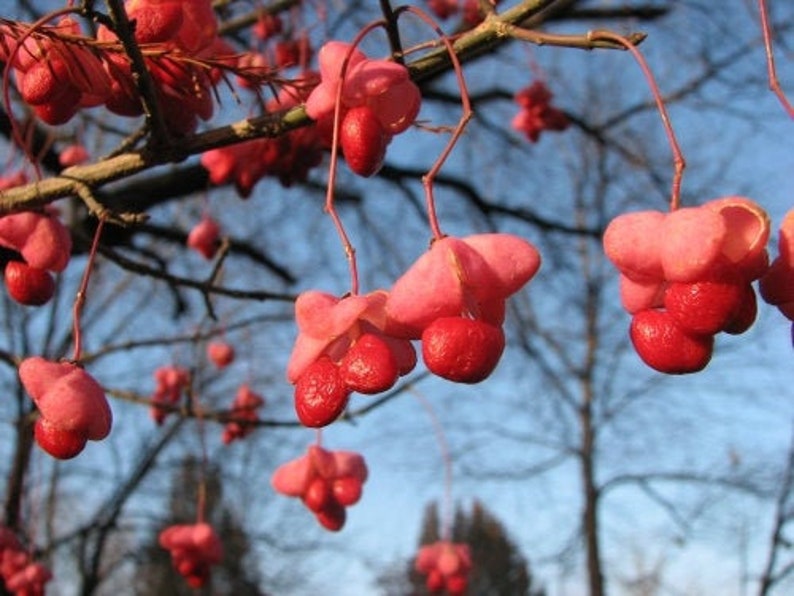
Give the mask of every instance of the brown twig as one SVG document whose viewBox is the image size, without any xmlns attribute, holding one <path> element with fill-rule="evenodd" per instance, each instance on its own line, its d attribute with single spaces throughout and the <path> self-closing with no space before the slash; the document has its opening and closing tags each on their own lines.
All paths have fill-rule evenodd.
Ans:
<svg viewBox="0 0 794 596">
<path fill-rule="evenodd" d="M 263 301 L 268 300 L 287 302 L 294 302 L 296 298 L 294 294 L 272 292 L 263 290 L 240 290 L 211 284 L 206 281 L 200 281 L 171 274 L 165 271 L 150 267 L 142 263 L 126 258 L 116 251 L 100 245 L 99 252 L 120 267 L 128 271 L 141 275 L 165 281 L 172 285 L 194 289 L 206 294 L 215 294 L 242 300 L 246 299 Z"/>
<path fill-rule="evenodd" d="M 556 34 L 543 31 L 526 29 L 519 26 L 507 25 L 504 30 L 511 37 L 540 46 L 552 46 L 586 50 L 605 49 L 613 49 L 626 50 L 625 46 L 610 39 L 593 38 L 591 34 Z M 625 37 L 631 45 L 635 46 L 644 41 L 647 35 L 640 32 L 630 33 Z"/>
</svg>

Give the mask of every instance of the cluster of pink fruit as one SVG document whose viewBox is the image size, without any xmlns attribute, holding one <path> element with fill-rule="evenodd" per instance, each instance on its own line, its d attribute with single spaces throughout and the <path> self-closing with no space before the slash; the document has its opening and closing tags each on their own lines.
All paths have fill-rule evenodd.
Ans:
<svg viewBox="0 0 794 596">
<path fill-rule="evenodd" d="M 445 20 L 459 13 L 464 24 L 470 27 L 476 26 L 484 19 L 480 7 L 480 0 L 427 0 L 428 8 L 439 18 Z M 498 4 L 498 0 L 493 3 Z"/>
<path fill-rule="evenodd" d="M 252 390 L 246 383 L 239 387 L 232 405 L 230 416 L 234 419 L 226 423 L 222 436 L 222 440 L 224 444 L 228 444 L 235 440 L 242 439 L 249 435 L 255 428 L 252 423 L 256 422 L 258 418 L 257 410 L 265 405 L 265 401 L 263 397 Z"/>
<path fill-rule="evenodd" d="M 200 588 L 206 585 L 211 576 L 211 567 L 220 563 L 223 558 L 223 548 L 220 540 L 212 527 L 206 523 L 200 522 L 195 524 L 178 524 L 167 527 L 159 534 L 159 543 L 162 548 L 170 551 L 173 565 L 179 574 L 183 576 L 191 588 Z"/>
<path fill-rule="evenodd" d="M 276 177 L 284 187 L 288 187 L 296 182 L 305 181 L 310 169 L 319 165 L 322 159 L 324 145 L 316 126 L 309 126 L 293 130 L 276 138 L 260 138 L 204 152 L 201 157 L 201 164 L 208 171 L 210 181 L 217 186 L 232 182 L 240 198 L 249 197 L 256 183 L 265 176 Z M 270 113 L 296 106 L 308 96 L 302 87 L 285 86 L 280 90 L 278 96 L 267 103 L 266 108 Z M 318 78 L 314 73 L 304 73 L 302 80 L 305 86 L 316 85 Z"/>
<path fill-rule="evenodd" d="M 199 222 L 191 230 L 187 238 L 187 246 L 195 251 L 207 260 L 213 259 L 219 247 L 220 237 L 220 226 L 213 218 L 205 214 Z"/>
<path fill-rule="evenodd" d="M 722 332 L 737 334 L 745 332 L 755 320 L 757 311 L 756 296 L 751 283 L 764 275 L 769 265 L 766 247 L 770 231 L 769 218 L 759 205 L 745 197 L 726 197 L 713 200 L 697 207 L 680 208 L 667 213 L 652 211 L 623 214 L 612 221 L 606 229 L 603 241 L 606 254 L 620 271 L 620 288 L 622 305 L 632 316 L 630 335 L 636 351 L 645 363 L 658 371 L 674 374 L 695 372 L 704 368 L 711 359 L 715 334 Z"/>
<path fill-rule="evenodd" d="M 253 391 L 247 383 L 243 383 L 237 390 L 229 413 L 230 419 L 225 425 L 222 436 L 222 442 L 227 445 L 235 440 L 242 439 L 249 435 L 255 428 L 254 423 L 259 420 L 257 410 L 265 405 L 265 398 Z M 208 343 L 206 348 L 207 358 L 217 369 L 224 369 L 234 362 L 236 352 L 231 344 L 223 340 L 217 340 Z"/>
<path fill-rule="evenodd" d="M 185 391 L 190 387 L 191 381 L 190 372 L 185 368 L 174 365 L 166 365 L 155 370 L 154 377 L 156 384 L 155 390 L 151 397 L 150 415 L 158 425 L 162 424 L 173 406 L 177 406 Z M 227 445 L 235 440 L 248 436 L 255 428 L 254 424 L 258 419 L 257 410 L 265 405 L 264 398 L 252 390 L 248 384 L 241 384 L 237 391 L 229 413 L 230 420 L 225 424 L 222 436 L 223 443 Z M 208 343 L 206 348 L 207 360 L 220 370 L 230 366 L 236 357 L 234 347 L 226 341 L 217 340 Z"/>
<path fill-rule="evenodd" d="M 297 12 L 284 13 L 289 22 L 285 23 L 280 14 L 261 11 L 251 30 L 257 47 L 238 54 L 238 67 L 250 72 L 259 70 L 265 76 L 274 72 L 296 67 L 303 71 L 313 56 L 313 49 L 308 35 L 304 28 Z M 241 87 L 255 89 L 261 81 L 252 80 L 247 76 L 237 76 L 237 82 Z"/>
<path fill-rule="evenodd" d="M 285 32 L 280 39 L 273 43 L 269 52 L 263 51 L 250 51 L 242 53 L 238 59 L 238 65 L 245 69 L 253 68 L 265 73 L 305 65 L 312 58 L 312 48 L 307 34 L 294 37 L 291 28 L 285 31 L 281 19 L 276 15 L 263 14 L 252 29 L 253 34 L 262 41 L 273 41 L 278 34 Z M 237 83 L 243 88 L 252 88 L 256 86 L 256 82 L 244 77 L 238 77 Z"/>
<path fill-rule="evenodd" d="M 101 440 L 109 434 L 112 423 L 112 415 L 103 388 L 84 370 L 71 362 L 52 362 L 39 357 L 30 357 L 21 362 L 18 372 L 24 388 L 36 404 L 39 414 L 34 425 L 34 439 L 44 451 L 59 459 L 69 459 L 80 453 L 88 440 Z M 4 250 L 3 261 L 4 279 L 8 295 L 18 303 L 29 306 L 40 306 L 50 301 L 55 291 L 54 273 L 63 272 L 71 258 L 72 243 L 70 231 L 59 221 L 56 210 L 49 208 L 43 211 L 27 211 L 0 217 L 0 245 Z M 0 181 L 0 190 L 27 182 L 25 175 L 21 172 Z"/>
<path fill-rule="evenodd" d="M 511 122 L 511 126 L 516 130 L 522 132 L 532 143 L 536 143 L 543 131 L 562 131 L 568 129 L 569 121 L 564 112 L 550 104 L 553 96 L 551 92 L 543 81 L 538 80 L 516 93 L 514 98 L 520 109 Z"/>
<path fill-rule="evenodd" d="M 299 332 L 287 368 L 287 378 L 295 387 L 295 407 L 299 420 L 308 427 L 322 427 L 334 421 L 346 407 L 351 392 L 355 390 L 367 394 L 379 393 L 392 387 L 400 375 L 410 373 L 416 362 L 416 355 L 410 342 L 394 339 L 387 335 L 383 329 L 386 292 L 375 292 L 365 295 L 351 295 L 341 299 L 322 292 L 311 291 L 300 294 L 295 305 L 295 315 Z"/>
<path fill-rule="evenodd" d="M 53 212 L 34 212 L 30 211 L 0 217 L 0 246 L 10 250 L 4 266 L 4 278 L 7 291 L 14 300 L 23 305 L 38 306 L 46 303 L 54 296 L 55 284 L 52 274 L 63 271 L 70 261 L 72 243 L 70 233 Z"/>
<path fill-rule="evenodd" d="M 207 343 L 207 358 L 213 365 L 219 369 L 227 368 L 234 361 L 236 354 L 234 347 L 226 341 L 218 340 Z"/>
<path fill-rule="evenodd" d="M 157 425 L 162 425 L 170 410 L 162 405 L 173 406 L 178 404 L 183 392 L 189 388 L 191 380 L 189 371 L 184 368 L 172 365 L 160 367 L 154 371 L 156 386 L 155 390 L 151 398 L 150 415 Z"/>
<path fill-rule="evenodd" d="M 63 17 L 57 24 L 32 31 L 18 49 L 12 41 L 20 32 L 7 28 L 2 31 L 3 40 L 0 44 L 0 58 L 14 69 L 21 97 L 48 124 L 64 124 L 80 109 L 102 105 L 114 113 L 125 116 L 140 116 L 144 110 L 132 70 L 130 59 L 123 50 L 114 32 L 102 25 L 97 29 L 97 43 L 68 43 L 61 38 L 82 36 L 79 23 L 70 17 Z M 218 23 L 210 0 L 187 2 L 180 0 L 129 0 L 125 6 L 129 19 L 135 23 L 134 34 L 136 42 L 159 50 L 147 52 L 145 62 L 155 84 L 158 102 L 169 130 L 176 134 L 186 134 L 194 131 L 199 118 L 206 120 L 213 114 L 212 78 L 209 70 L 196 64 L 203 58 L 216 58 L 218 53 L 228 54 L 228 48 L 217 35 Z"/>
<path fill-rule="evenodd" d="M 9 28 L 5 27 L 0 30 L 0 60 L 13 68 L 18 88 L 22 98 L 42 120 L 50 124 L 61 124 L 67 122 L 79 109 L 103 104 L 109 99 L 111 90 L 110 77 L 101 59 L 89 48 L 64 43 L 55 37 L 42 36 L 38 37 L 31 35 L 18 47 L 14 41 L 15 36 Z M 80 27 L 77 21 L 69 17 L 64 17 L 55 26 L 43 28 L 43 32 L 75 36 L 80 34 Z"/>
<path fill-rule="evenodd" d="M 344 526 L 346 519 L 346 508 L 358 502 L 362 493 L 363 484 L 367 478 L 368 472 L 365 461 L 358 453 L 347 451 L 328 451 L 317 445 L 311 445 L 303 456 L 286 463 L 277 468 L 271 479 L 272 486 L 278 493 L 291 497 L 300 498 L 306 507 L 315 515 L 318 522 L 328 530 L 337 531 Z"/>
<path fill-rule="evenodd" d="M 455 382 L 476 383 L 488 377 L 497 365 L 505 345 L 503 329 L 506 299 L 527 283 L 540 267 L 540 255 L 530 242 L 513 235 L 494 233 L 475 235 L 461 239 L 447 236 L 435 241 L 428 252 L 421 256 L 395 283 L 389 292 L 381 290 L 365 295 L 351 295 L 341 299 L 324 293 L 313 291 L 302 294 L 296 303 L 296 319 L 299 332 L 287 368 L 287 379 L 295 385 L 295 408 L 301 422 L 308 427 L 321 427 L 331 423 L 344 411 L 351 393 L 376 394 L 390 389 L 400 376 L 412 371 L 417 360 L 412 340 L 421 340 L 424 364 L 436 375 Z"/>
<path fill-rule="evenodd" d="M 467 592 L 469 574 L 472 567 L 469 545 L 447 541 L 439 541 L 421 547 L 415 560 L 414 567 L 417 572 L 426 576 L 426 588 L 432 594 L 445 593 L 451 596 L 460 596 Z"/>
<path fill-rule="evenodd" d="M 306 101 L 306 112 L 314 120 L 324 142 L 331 147 L 334 118 L 339 95 L 340 124 L 338 141 L 345 159 L 351 170 L 362 176 L 370 176 L 376 173 L 382 165 L 386 150 L 393 137 L 409 128 L 415 120 L 421 106 L 421 94 L 404 66 L 391 61 L 369 59 L 365 54 L 346 43 L 333 41 L 325 44 L 318 53 L 320 82 L 311 92 Z M 347 56 L 347 71 L 342 72 Z"/>
<path fill-rule="evenodd" d="M 35 562 L 11 530 L 5 527 L 0 527 L 0 576 L 3 580 L 7 592 L 16 596 L 43 596 L 45 592 L 45 585 L 52 579 L 52 575 L 48 568 L 41 563 Z"/>
<path fill-rule="evenodd" d="M 86 371 L 71 362 L 51 362 L 40 357 L 28 357 L 19 366 L 18 373 L 24 388 L 33 400 L 39 412 L 34 428 L 35 439 L 41 448 L 54 457 L 61 459 L 69 459 L 80 453 L 88 440 L 98 441 L 104 439 L 110 432 L 112 424 L 112 414 L 103 389 Z"/>
<path fill-rule="evenodd" d="M 365 54 L 346 43 L 332 41 L 324 45 L 318 53 L 319 73 L 306 72 L 302 75 L 303 89 L 286 86 L 267 105 L 267 110 L 273 112 L 293 107 L 305 100 L 307 113 L 315 122 L 314 126 L 300 128 L 274 139 L 264 138 L 208 151 L 202 155 L 201 163 L 208 170 L 211 183 L 218 185 L 233 181 L 239 195 L 244 198 L 249 196 L 255 184 L 266 175 L 277 177 L 284 186 L 306 179 L 309 170 L 321 162 L 323 149 L 332 147 L 334 119 L 338 95 L 340 99 L 340 120 L 338 143 L 350 169 L 361 176 L 372 176 L 382 165 L 387 148 L 393 137 L 409 128 L 418 114 L 421 102 L 420 89 L 411 81 L 406 67 L 391 61 L 369 59 Z M 349 56 L 343 82 L 342 70 L 346 55 Z"/>
</svg>

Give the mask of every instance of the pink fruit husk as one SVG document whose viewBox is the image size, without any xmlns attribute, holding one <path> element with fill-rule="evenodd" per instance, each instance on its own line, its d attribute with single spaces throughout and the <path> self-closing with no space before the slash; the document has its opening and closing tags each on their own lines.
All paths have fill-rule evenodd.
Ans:
<svg viewBox="0 0 794 596">
<path fill-rule="evenodd" d="M 668 214 L 659 233 L 663 239 L 661 250 L 661 261 L 666 281 L 692 282 L 704 279 L 717 262 L 728 234 L 728 228 L 724 219 L 719 213 L 699 207 L 680 208 Z"/>
<path fill-rule="evenodd" d="M 52 425 L 64 431 L 79 432 L 92 440 L 101 440 L 109 434 L 112 423 L 112 414 L 101 386 L 84 370 L 73 364 L 65 362 L 51 362 L 39 357 L 30 357 L 22 362 L 19 367 L 19 375 L 23 385 L 34 401 L 42 416 Z"/>
<path fill-rule="evenodd" d="M 61 222 L 54 217 L 47 214 L 34 212 L 24 212 L 0 217 L 0 245 L 15 250 L 20 253 L 25 260 L 30 266 L 57 272 L 64 270 L 68 264 L 71 253 L 71 237 L 68 231 Z"/>
<path fill-rule="evenodd" d="M 365 295 L 348 296 L 342 299 L 326 293 L 317 291 L 308 291 L 301 294 L 296 301 L 295 308 L 296 323 L 299 330 L 287 367 L 287 379 L 294 384 L 300 378 L 305 369 L 334 344 L 341 353 L 345 351 L 350 342 L 361 334 L 361 323 L 365 323 L 382 330 L 385 320 L 384 308 L 387 294 L 383 291 L 375 291 Z"/>
<path fill-rule="evenodd" d="M 749 198 L 738 196 L 730 196 L 712 200 L 704 204 L 704 208 L 717 212 L 723 217 L 727 230 L 727 235 L 721 251 L 726 260 L 734 267 L 742 271 L 757 271 L 759 261 L 763 264 L 766 260 L 766 248 L 770 234 L 770 222 L 769 217 L 763 208 Z"/>
<path fill-rule="evenodd" d="M 364 459 L 359 453 L 348 451 L 334 451 L 333 454 L 335 469 L 335 477 L 353 477 L 361 482 L 365 482 L 368 476 L 368 470 Z"/>
<path fill-rule="evenodd" d="M 604 234 L 603 245 L 606 256 L 623 274 L 632 279 L 643 280 L 661 280 L 664 274 L 661 262 L 661 240 L 660 231 L 666 215 L 658 211 L 642 211 L 638 212 L 622 214 L 613 219 L 607 227 Z"/>
<path fill-rule="evenodd" d="M 646 282 L 636 281 L 622 273 L 620 276 L 620 294 L 621 302 L 626 311 L 632 314 L 643 310 L 660 307 L 662 306 L 666 282 L 655 280 L 651 280 Z"/>
<path fill-rule="evenodd" d="M 438 318 L 467 315 L 499 324 L 504 300 L 530 280 L 540 267 L 540 256 L 534 246 L 519 237 L 507 234 L 481 234 L 464 238 L 446 237 L 434 242 L 429 251 L 423 254 L 395 283 L 386 302 L 386 313 L 389 318 L 388 332 L 399 337 L 418 339 L 426 327 Z"/>
<path fill-rule="evenodd" d="M 305 456 L 292 460 L 283 464 L 276 469 L 271 478 L 271 485 L 275 491 L 286 496 L 299 497 L 303 495 L 312 476 L 312 471 L 311 464 Z"/>
</svg>

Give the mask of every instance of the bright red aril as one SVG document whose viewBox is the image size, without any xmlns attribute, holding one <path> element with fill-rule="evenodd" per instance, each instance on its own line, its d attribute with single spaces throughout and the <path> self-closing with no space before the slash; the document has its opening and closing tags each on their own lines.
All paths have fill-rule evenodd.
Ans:
<svg viewBox="0 0 794 596">
<path fill-rule="evenodd" d="M 333 495 L 336 501 L 345 507 L 350 506 L 358 502 L 362 494 L 362 481 L 358 478 L 350 476 L 336 479 L 333 483 Z"/>
<path fill-rule="evenodd" d="M 24 305 L 37 306 L 44 304 L 52 298 L 55 290 L 55 284 L 51 274 L 46 270 L 30 266 L 20 261 L 11 261 L 6 265 L 4 277 L 7 289 L 10 296 L 16 301 Z"/>
<path fill-rule="evenodd" d="M 393 386 L 399 376 L 400 371 L 395 357 L 386 341 L 376 335 L 369 333 L 359 337 L 356 342 L 346 353 L 340 362 L 339 368 L 342 379 L 350 390 L 365 394 L 376 394 L 387 390 Z"/>
<path fill-rule="evenodd" d="M 488 377 L 497 365 L 505 347 L 505 337 L 502 329 L 477 320 L 460 317 L 442 317 L 430 324 L 422 334 L 422 350 L 424 362 L 429 370 L 442 378 L 461 383 L 477 383 Z"/>
<path fill-rule="evenodd" d="M 375 113 L 369 107 L 361 106 L 349 110 L 342 120 L 339 133 L 339 140 L 341 149 L 350 169 L 361 176 L 368 177 L 374 175 L 382 166 L 388 144 L 391 140 L 391 136 L 383 128 Z"/>
<path fill-rule="evenodd" d="M 686 333 L 677 323 L 670 313 L 660 310 L 646 310 L 635 314 L 630 325 L 630 338 L 638 354 L 647 365 L 661 372 L 672 374 L 680 374 L 696 372 L 705 368 L 712 356 L 714 340 L 713 335 L 694 335 Z"/>
<path fill-rule="evenodd" d="M 348 401 L 350 391 L 342 379 L 337 365 L 325 355 L 307 367 L 295 384 L 295 408 L 299 419 L 305 426 L 314 428 L 326 426 L 335 420 L 344 410 Z"/>
<path fill-rule="evenodd" d="M 700 281 L 692 283 L 672 283 L 667 287 L 664 297 L 664 306 L 683 330 L 690 333 L 702 335 L 716 334 L 726 328 L 737 315 L 745 296 L 744 286 L 740 284 L 716 281 Z"/>
<path fill-rule="evenodd" d="M 726 333 L 737 335 L 744 333 L 752 326 L 756 319 L 758 311 L 757 299 L 753 286 L 748 283 L 743 288 L 743 296 L 738 311 L 724 329 Z"/>
<path fill-rule="evenodd" d="M 330 506 L 315 514 L 317 520 L 322 526 L 331 531 L 337 531 L 341 530 L 345 523 L 346 519 L 346 509 L 340 504 L 334 501 Z"/>
<path fill-rule="evenodd" d="M 39 418 L 34 425 L 34 437 L 40 448 L 52 456 L 56 458 L 64 460 L 73 458 L 79 454 L 85 447 L 87 440 L 85 436 L 77 432 L 72 432 L 60 429 L 48 423 L 45 419 Z"/>
<path fill-rule="evenodd" d="M 333 496 L 331 488 L 328 481 L 322 478 L 318 477 L 310 483 L 303 496 L 303 501 L 307 508 L 316 513 L 326 509 L 333 500 Z"/>
</svg>

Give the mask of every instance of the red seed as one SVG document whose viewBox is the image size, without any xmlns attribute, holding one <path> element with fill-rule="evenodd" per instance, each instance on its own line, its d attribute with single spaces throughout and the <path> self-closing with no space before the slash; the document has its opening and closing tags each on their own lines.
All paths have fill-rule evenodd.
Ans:
<svg viewBox="0 0 794 596">
<path fill-rule="evenodd" d="M 740 284 L 714 281 L 701 281 L 692 283 L 671 283 L 666 290 L 664 297 L 664 306 L 673 317 L 678 325 L 686 332 L 701 335 L 715 334 L 723 330 L 735 318 L 739 311 L 745 296 L 745 288 Z"/>
<path fill-rule="evenodd" d="M 308 427 L 316 428 L 326 426 L 335 420 L 344 410 L 347 404 L 350 392 L 339 373 L 338 366 L 325 355 L 307 367 L 295 385 L 295 409 L 301 423 Z"/>
<path fill-rule="evenodd" d="M 422 334 L 422 350 L 424 362 L 429 370 L 442 378 L 461 383 L 477 383 L 488 377 L 497 365 L 505 347 L 505 339 L 502 329 L 477 320 L 458 317 L 444 317 L 437 319 L 426 328 Z"/>
<path fill-rule="evenodd" d="M 680 328 L 671 314 L 661 310 L 646 310 L 635 314 L 630 325 L 630 338 L 640 358 L 649 366 L 661 372 L 672 374 L 682 374 L 700 371 L 707 365 L 712 356 L 714 340 L 713 335 L 690 335 Z"/>
<path fill-rule="evenodd" d="M 333 495 L 336 501 L 340 504 L 347 507 L 353 505 L 358 502 L 362 494 L 362 484 L 361 480 L 355 477 L 350 476 L 336 479 L 333 483 Z"/>
<path fill-rule="evenodd" d="M 395 357 L 386 341 L 376 335 L 367 333 L 359 337 L 355 344 L 350 348 L 340 362 L 339 368 L 341 377 L 350 390 L 365 394 L 376 394 L 387 390 L 393 386 L 398 378 L 400 371 Z"/>
<path fill-rule="evenodd" d="M 341 530 L 345 523 L 346 519 L 346 508 L 340 504 L 333 501 L 329 507 L 315 514 L 318 521 L 322 526 L 331 531 L 337 531 Z"/>
<path fill-rule="evenodd" d="M 11 261 L 6 266 L 4 276 L 7 289 L 10 296 L 16 301 L 23 305 L 38 306 L 44 304 L 52 298 L 55 290 L 55 283 L 50 273 L 43 269 L 32 267 L 21 261 Z"/>
<path fill-rule="evenodd" d="M 724 329 L 726 333 L 737 335 L 744 333 L 752 326 L 756 319 L 758 311 L 757 300 L 755 292 L 751 284 L 746 284 L 743 288 L 743 297 L 739 308 L 733 319 L 728 323 Z"/>
<path fill-rule="evenodd" d="M 55 458 L 64 460 L 73 458 L 79 454 L 84 448 L 87 441 L 86 437 L 79 433 L 61 430 L 49 424 L 46 420 L 39 418 L 34 425 L 34 437 L 39 446 L 45 451 Z"/>
<path fill-rule="evenodd" d="M 339 138 L 341 149 L 350 169 L 361 176 L 368 177 L 374 175 L 381 168 L 391 136 L 385 132 L 376 115 L 369 107 L 363 106 L 350 109 L 344 117 L 340 127 Z"/>
<path fill-rule="evenodd" d="M 307 508 L 316 513 L 320 512 L 327 508 L 334 500 L 334 496 L 330 485 L 324 478 L 315 478 L 308 486 L 303 496 L 303 501 Z"/>
</svg>

